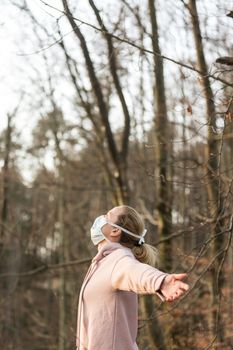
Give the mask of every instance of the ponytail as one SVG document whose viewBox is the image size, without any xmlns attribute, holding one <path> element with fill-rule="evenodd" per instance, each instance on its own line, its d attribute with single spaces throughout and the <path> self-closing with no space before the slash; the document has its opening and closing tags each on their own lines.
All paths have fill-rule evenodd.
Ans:
<svg viewBox="0 0 233 350">
<path fill-rule="evenodd" d="M 158 266 L 158 252 L 156 248 L 151 245 L 144 243 L 145 244 L 133 246 L 131 249 L 136 259 L 142 263 L 144 263 L 150 265 L 154 267 Z"/>
</svg>

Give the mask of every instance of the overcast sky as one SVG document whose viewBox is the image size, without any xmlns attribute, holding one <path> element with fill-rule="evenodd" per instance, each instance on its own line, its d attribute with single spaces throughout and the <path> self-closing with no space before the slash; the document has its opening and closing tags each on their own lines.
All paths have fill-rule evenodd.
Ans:
<svg viewBox="0 0 233 350">
<path fill-rule="evenodd" d="M 27 92 L 23 98 L 19 116 L 15 121 L 17 128 L 21 133 L 21 137 L 29 142 L 31 131 L 36 121 L 36 112 L 37 104 L 42 104 L 36 90 L 34 94 L 30 91 L 31 87 L 28 77 L 36 76 L 34 67 L 40 71 L 41 77 L 46 79 L 46 75 L 41 64 L 42 54 L 36 52 L 40 49 L 37 40 L 33 40 L 33 31 L 30 20 L 15 7 L 11 5 L 9 0 L 1 0 L 0 9 L 1 16 L 0 23 L 0 45 L 1 49 L 0 62 L 1 69 L 0 78 L 0 94 L 1 98 L 0 109 L 1 122 L 0 126 L 1 130 L 6 124 L 6 114 L 12 111 L 22 99 L 22 91 Z M 183 30 L 178 28 L 183 25 L 178 19 L 180 12 L 179 4 L 178 0 L 171 0 L 165 2 L 172 7 L 160 12 L 159 21 L 160 26 L 166 26 L 166 37 L 161 36 L 161 46 L 164 53 L 169 55 L 170 57 L 187 60 L 195 54 L 192 38 Z M 225 0 L 212 1 L 206 0 L 202 2 L 203 7 L 200 11 L 200 18 L 205 21 L 205 30 L 204 35 L 221 40 L 221 32 L 229 32 L 227 36 L 227 46 L 225 51 L 224 44 L 218 49 L 218 44 L 214 54 L 208 50 L 208 40 L 206 40 L 206 53 L 210 58 L 210 63 L 221 54 L 225 54 L 232 44 L 232 40 L 233 36 L 230 32 L 233 22 L 231 18 L 226 17 L 226 13 L 231 10 L 229 2 Z M 28 0 L 31 9 L 39 22 L 46 26 L 50 33 L 56 32 L 55 22 L 53 17 L 60 17 L 60 13 L 42 4 L 41 0 Z M 92 13 L 88 4 L 88 0 L 72 2 L 78 6 L 78 17 L 83 20 L 88 22 L 95 23 Z M 62 20 L 63 33 L 67 34 L 66 39 L 68 43 L 70 39 L 70 47 L 75 49 L 72 39 L 71 29 L 66 20 Z M 114 7 L 117 2 L 107 0 L 95 1 L 99 7 L 109 4 L 109 9 L 110 13 L 116 12 Z M 169 81 L 169 74 L 176 72 L 177 67 L 172 64 L 167 64 L 166 76 L 167 84 Z M 137 75 L 137 70 L 139 70 L 139 60 L 140 56 L 139 51 L 135 57 L 135 65 L 127 69 L 133 69 L 133 74 Z M 59 56 L 54 58 L 51 54 L 51 59 L 54 59 L 53 69 L 59 74 L 60 65 Z M 63 81 L 62 86 L 68 96 L 72 96 L 73 91 L 69 84 Z M 46 2 L 53 6 L 62 9 L 61 0 L 47 0 Z M 94 31 L 82 25 L 82 30 L 85 30 L 86 35 L 90 35 L 90 41 L 96 34 Z M 42 45 L 44 48 L 48 47 L 54 40 L 45 37 Z M 64 98 L 62 90 L 57 89 L 58 99 Z M 130 31 L 130 21 L 125 23 L 126 29 Z M 65 109 L 69 107 L 65 98 L 63 102 Z M 166 6 L 164 1 L 159 1 L 159 6 Z M 56 47 L 51 47 L 50 51 L 55 52 Z M 195 78 L 195 73 L 187 72 L 191 76 L 192 74 Z M 13 0 L 20 4 L 22 0 Z M 221 25 L 218 30 L 218 21 Z M 172 17 L 172 22 L 167 23 Z M 166 10 L 170 17 L 167 17 Z M 131 3 L 139 2 L 135 0 Z M 29 175 L 31 170 L 27 170 Z M 30 63 L 33 62 L 34 68 Z M 33 109 L 33 118 L 31 114 Z M 208 14 L 206 17 L 206 10 Z"/>
</svg>

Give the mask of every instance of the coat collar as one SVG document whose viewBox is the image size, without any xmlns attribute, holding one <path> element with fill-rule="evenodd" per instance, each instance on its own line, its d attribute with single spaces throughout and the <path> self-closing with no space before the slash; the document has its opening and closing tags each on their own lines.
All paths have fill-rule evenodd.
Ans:
<svg viewBox="0 0 233 350">
<path fill-rule="evenodd" d="M 107 244 L 103 245 L 99 251 L 92 260 L 92 262 L 97 262 L 104 258 L 106 256 L 110 254 L 114 251 L 118 249 L 126 249 L 126 250 L 131 252 L 132 251 L 128 248 L 121 245 L 120 243 L 111 242 L 109 243 L 105 243 Z"/>
</svg>

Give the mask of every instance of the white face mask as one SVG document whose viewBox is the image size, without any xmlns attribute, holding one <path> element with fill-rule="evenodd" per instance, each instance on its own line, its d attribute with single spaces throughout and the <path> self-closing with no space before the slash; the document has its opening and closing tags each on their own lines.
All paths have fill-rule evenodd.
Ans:
<svg viewBox="0 0 233 350">
<path fill-rule="evenodd" d="M 102 216 L 97 217 L 94 222 L 91 228 L 91 238 L 94 245 L 98 245 L 101 241 L 106 240 L 109 242 L 110 242 L 104 235 L 102 231 L 102 227 L 106 224 L 108 224 L 112 226 L 120 229 L 126 233 L 130 235 L 139 239 L 138 244 L 139 245 L 141 245 L 146 242 L 145 241 L 144 237 L 147 231 L 146 228 L 143 232 L 142 235 L 137 235 L 126 229 L 116 224 L 110 223 L 112 222 L 107 221 L 104 215 L 100 215 Z"/>
<path fill-rule="evenodd" d="M 94 222 L 92 226 L 90 232 L 91 230 L 91 238 L 94 245 L 97 245 L 102 241 L 106 239 L 108 242 L 108 240 L 104 235 L 102 231 L 102 227 L 106 224 L 108 223 L 105 218 L 104 215 L 100 215 L 102 216 L 97 217 Z"/>
</svg>

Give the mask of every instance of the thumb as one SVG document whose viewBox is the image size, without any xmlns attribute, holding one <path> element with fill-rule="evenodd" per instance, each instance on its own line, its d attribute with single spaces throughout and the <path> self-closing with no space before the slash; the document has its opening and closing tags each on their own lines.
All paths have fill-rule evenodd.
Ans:
<svg viewBox="0 0 233 350">
<path fill-rule="evenodd" d="M 185 279 L 188 275 L 186 273 L 182 273 L 180 274 L 176 274 L 172 275 L 176 278 L 174 279 L 181 280 Z"/>
</svg>

